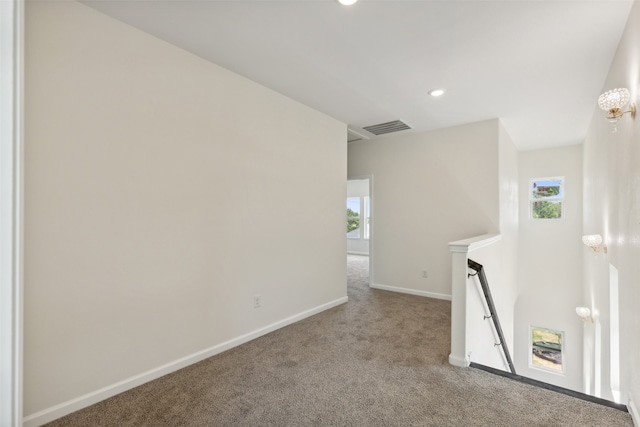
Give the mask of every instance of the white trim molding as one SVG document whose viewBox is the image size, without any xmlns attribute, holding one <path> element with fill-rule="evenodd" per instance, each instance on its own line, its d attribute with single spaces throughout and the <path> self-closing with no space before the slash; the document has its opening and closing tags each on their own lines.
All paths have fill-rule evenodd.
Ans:
<svg viewBox="0 0 640 427">
<path fill-rule="evenodd" d="M 22 210 L 23 178 L 23 84 L 24 0 L 6 0 L 0 2 L 0 55 L 2 59 L 0 73 L 0 166 L 0 256 L 0 425 L 8 427 L 20 427 L 22 419 L 22 291 Z"/>
<path fill-rule="evenodd" d="M 467 239 L 457 241 L 449 243 L 450 252 L 454 252 L 467 253 L 490 245 L 498 241 L 502 238 L 500 234 L 486 234 L 483 235 Z"/>
<path fill-rule="evenodd" d="M 451 295 L 437 293 L 406 288 L 392 286 L 380 284 L 371 283 L 369 287 L 376 289 L 388 291 L 413 295 L 431 298 L 451 301 Z"/>
<path fill-rule="evenodd" d="M 468 357 L 461 358 L 453 355 L 454 354 L 450 354 L 449 357 L 449 364 L 460 367 L 465 367 L 465 368 L 470 366 L 470 358 Z"/>
<path fill-rule="evenodd" d="M 203 350 L 189 355 L 135 376 L 97 390 L 79 397 L 30 415 L 24 418 L 24 427 L 36 427 L 49 422 L 141 385 L 188 366 L 236 347 L 274 331 L 324 311 L 345 303 L 349 300 L 345 296 L 284 319 L 251 332 Z"/>
</svg>

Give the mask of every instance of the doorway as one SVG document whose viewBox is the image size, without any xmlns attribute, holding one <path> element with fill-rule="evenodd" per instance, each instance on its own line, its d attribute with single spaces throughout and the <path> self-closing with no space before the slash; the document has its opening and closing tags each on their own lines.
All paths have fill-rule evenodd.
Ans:
<svg viewBox="0 0 640 427">
<path fill-rule="evenodd" d="M 346 216 L 347 226 L 346 234 L 347 244 L 347 266 L 348 282 L 350 286 L 355 284 L 369 286 L 372 282 L 372 253 L 373 227 L 372 214 L 373 210 L 372 189 L 372 177 L 356 177 L 347 180 Z"/>
</svg>

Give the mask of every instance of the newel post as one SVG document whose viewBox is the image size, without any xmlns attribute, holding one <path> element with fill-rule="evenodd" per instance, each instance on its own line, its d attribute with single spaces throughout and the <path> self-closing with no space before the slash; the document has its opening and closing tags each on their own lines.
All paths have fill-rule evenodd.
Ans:
<svg viewBox="0 0 640 427">
<path fill-rule="evenodd" d="M 467 275 L 468 245 L 461 245 L 449 244 L 452 260 L 452 283 L 451 322 L 451 352 L 449 356 L 449 363 L 455 366 L 468 367 L 470 363 L 466 337 L 466 316 L 467 294 Z"/>
<path fill-rule="evenodd" d="M 451 293 L 452 297 L 451 306 L 451 352 L 449 356 L 449 363 L 455 366 L 468 367 L 470 363 L 470 358 L 471 350 L 468 345 L 467 333 L 468 329 L 467 320 L 467 313 L 468 269 L 467 264 L 469 256 L 469 252 L 489 245 L 501 239 L 500 234 L 488 234 L 472 238 L 449 243 L 449 248 L 451 253 L 452 267 L 452 286 Z"/>
</svg>

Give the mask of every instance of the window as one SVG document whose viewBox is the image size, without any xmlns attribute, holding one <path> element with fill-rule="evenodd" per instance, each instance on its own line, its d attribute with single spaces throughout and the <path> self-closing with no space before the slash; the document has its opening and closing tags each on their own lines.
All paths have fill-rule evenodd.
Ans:
<svg viewBox="0 0 640 427">
<path fill-rule="evenodd" d="M 364 211 L 365 215 L 364 228 L 364 238 L 369 240 L 370 236 L 370 197 L 366 196 L 368 197 L 364 197 Z"/>
<path fill-rule="evenodd" d="M 554 178 L 540 178 L 531 180 L 530 205 L 530 214 L 532 219 L 558 219 L 562 218 L 562 211 L 564 195 L 564 191 L 563 187 L 564 181 L 564 177 L 558 177 Z"/>
<path fill-rule="evenodd" d="M 370 197 L 366 196 L 367 197 L 348 197 L 347 200 L 346 212 L 347 220 L 347 238 L 360 239 L 360 238 L 369 239 L 370 237 Z"/>
<path fill-rule="evenodd" d="M 537 327 L 531 327 L 531 339 L 530 366 L 558 373 L 563 373 L 563 332 Z"/>
<path fill-rule="evenodd" d="M 360 197 L 348 197 L 346 203 L 347 231 L 347 238 L 360 238 L 360 218 L 361 206 Z"/>
</svg>

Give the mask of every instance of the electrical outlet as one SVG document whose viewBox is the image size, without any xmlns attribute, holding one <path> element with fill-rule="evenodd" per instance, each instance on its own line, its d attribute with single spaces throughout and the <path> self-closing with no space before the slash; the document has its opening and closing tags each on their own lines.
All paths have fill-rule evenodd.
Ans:
<svg viewBox="0 0 640 427">
<path fill-rule="evenodd" d="M 425 268 L 423 271 L 422 269 L 422 277 L 426 279 L 427 277 L 428 279 L 428 272 Z"/>
<path fill-rule="evenodd" d="M 254 308 L 260 308 L 261 306 L 261 296 L 259 295 L 254 295 L 253 300 L 254 304 Z"/>
</svg>

